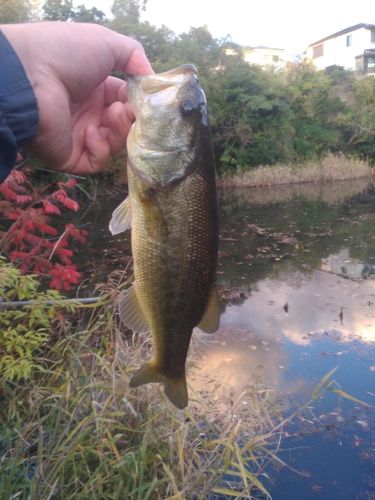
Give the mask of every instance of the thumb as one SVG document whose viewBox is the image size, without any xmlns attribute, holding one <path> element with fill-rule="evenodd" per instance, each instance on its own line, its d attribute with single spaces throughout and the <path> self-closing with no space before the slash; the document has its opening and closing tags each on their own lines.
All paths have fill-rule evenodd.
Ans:
<svg viewBox="0 0 375 500">
<path fill-rule="evenodd" d="M 152 74 L 153 72 L 151 65 L 145 53 L 143 46 L 136 40 L 108 29 L 105 34 L 105 40 L 114 57 L 114 65 L 113 69 L 119 70 L 129 75 L 133 75 L 138 74 L 143 75 Z"/>
</svg>

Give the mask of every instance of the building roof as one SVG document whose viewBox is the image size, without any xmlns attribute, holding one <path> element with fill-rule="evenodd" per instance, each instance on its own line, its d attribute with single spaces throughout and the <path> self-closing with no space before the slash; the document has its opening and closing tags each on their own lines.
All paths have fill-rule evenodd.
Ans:
<svg viewBox="0 0 375 500">
<path fill-rule="evenodd" d="M 375 25 L 373 24 L 360 23 L 353 26 L 344 29 L 340 31 L 323 38 L 309 45 L 309 47 L 310 47 L 323 42 L 329 39 L 351 32 L 362 28 L 369 29 L 375 29 Z"/>
</svg>

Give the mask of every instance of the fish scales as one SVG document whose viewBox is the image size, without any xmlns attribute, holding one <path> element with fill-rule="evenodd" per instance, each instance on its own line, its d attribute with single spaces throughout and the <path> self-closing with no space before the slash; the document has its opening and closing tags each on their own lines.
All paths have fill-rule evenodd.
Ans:
<svg viewBox="0 0 375 500">
<path fill-rule="evenodd" d="M 154 333 L 155 358 L 164 368 L 166 376 L 179 377 L 184 373 L 185 360 L 192 330 L 200 321 L 208 301 L 208 291 L 213 283 L 216 264 L 214 253 L 208 250 L 216 244 L 216 227 L 212 224 L 208 215 L 213 210 L 210 206 L 210 187 L 204 179 L 198 174 L 189 177 L 180 184 L 153 196 L 155 200 L 147 202 L 145 206 L 141 203 L 135 205 L 135 223 L 133 227 L 132 240 L 135 279 L 141 302 L 144 306 L 145 315 L 149 318 L 151 329 Z M 167 231 L 154 230 L 164 223 Z M 157 209 L 151 211 L 148 203 L 153 203 Z M 181 350 L 181 341 L 185 347 Z"/>
</svg>

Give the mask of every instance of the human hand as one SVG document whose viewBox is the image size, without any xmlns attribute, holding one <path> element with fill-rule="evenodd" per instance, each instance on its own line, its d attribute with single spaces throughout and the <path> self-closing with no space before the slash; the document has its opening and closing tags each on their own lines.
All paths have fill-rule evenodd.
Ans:
<svg viewBox="0 0 375 500">
<path fill-rule="evenodd" d="M 110 76 L 113 70 L 119 70 L 129 75 L 138 74 L 149 74 L 153 72 L 142 47 L 137 41 L 98 25 L 89 24 L 50 22 L 24 24 L 2 25 L 1 29 L 13 47 L 21 61 L 32 86 L 38 102 L 39 112 L 39 127 L 37 135 L 30 145 L 33 152 L 47 163 L 50 167 L 76 174 L 96 173 L 103 168 L 110 154 L 118 153 L 125 145 L 128 132 L 134 117 L 126 99 L 126 84 L 123 80 Z"/>
</svg>

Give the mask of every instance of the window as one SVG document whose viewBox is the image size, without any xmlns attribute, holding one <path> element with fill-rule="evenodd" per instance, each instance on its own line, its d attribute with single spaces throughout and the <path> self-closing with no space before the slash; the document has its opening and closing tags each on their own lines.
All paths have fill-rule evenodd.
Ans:
<svg viewBox="0 0 375 500">
<path fill-rule="evenodd" d="M 313 48 L 313 58 L 317 58 L 323 56 L 323 44 L 321 44 L 314 47 Z"/>
<path fill-rule="evenodd" d="M 280 59 L 278 55 L 273 55 L 272 57 L 272 61 L 275 62 L 279 62 Z"/>
<path fill-rule="evenodd" d="M 352 34 L 348 35 L 346 37 L 346 46 L 348 47 L 352 46 Z"/>
<path fill-rule="evenodd" d="M 375 57 L 368 57 L 367 60 L 367 73 L 375 73 Z"/>
<path fill-rule="evenodd" d="M 375 43 L 375 29 L 371 29 L 371 43 Z"/>
</svg>

